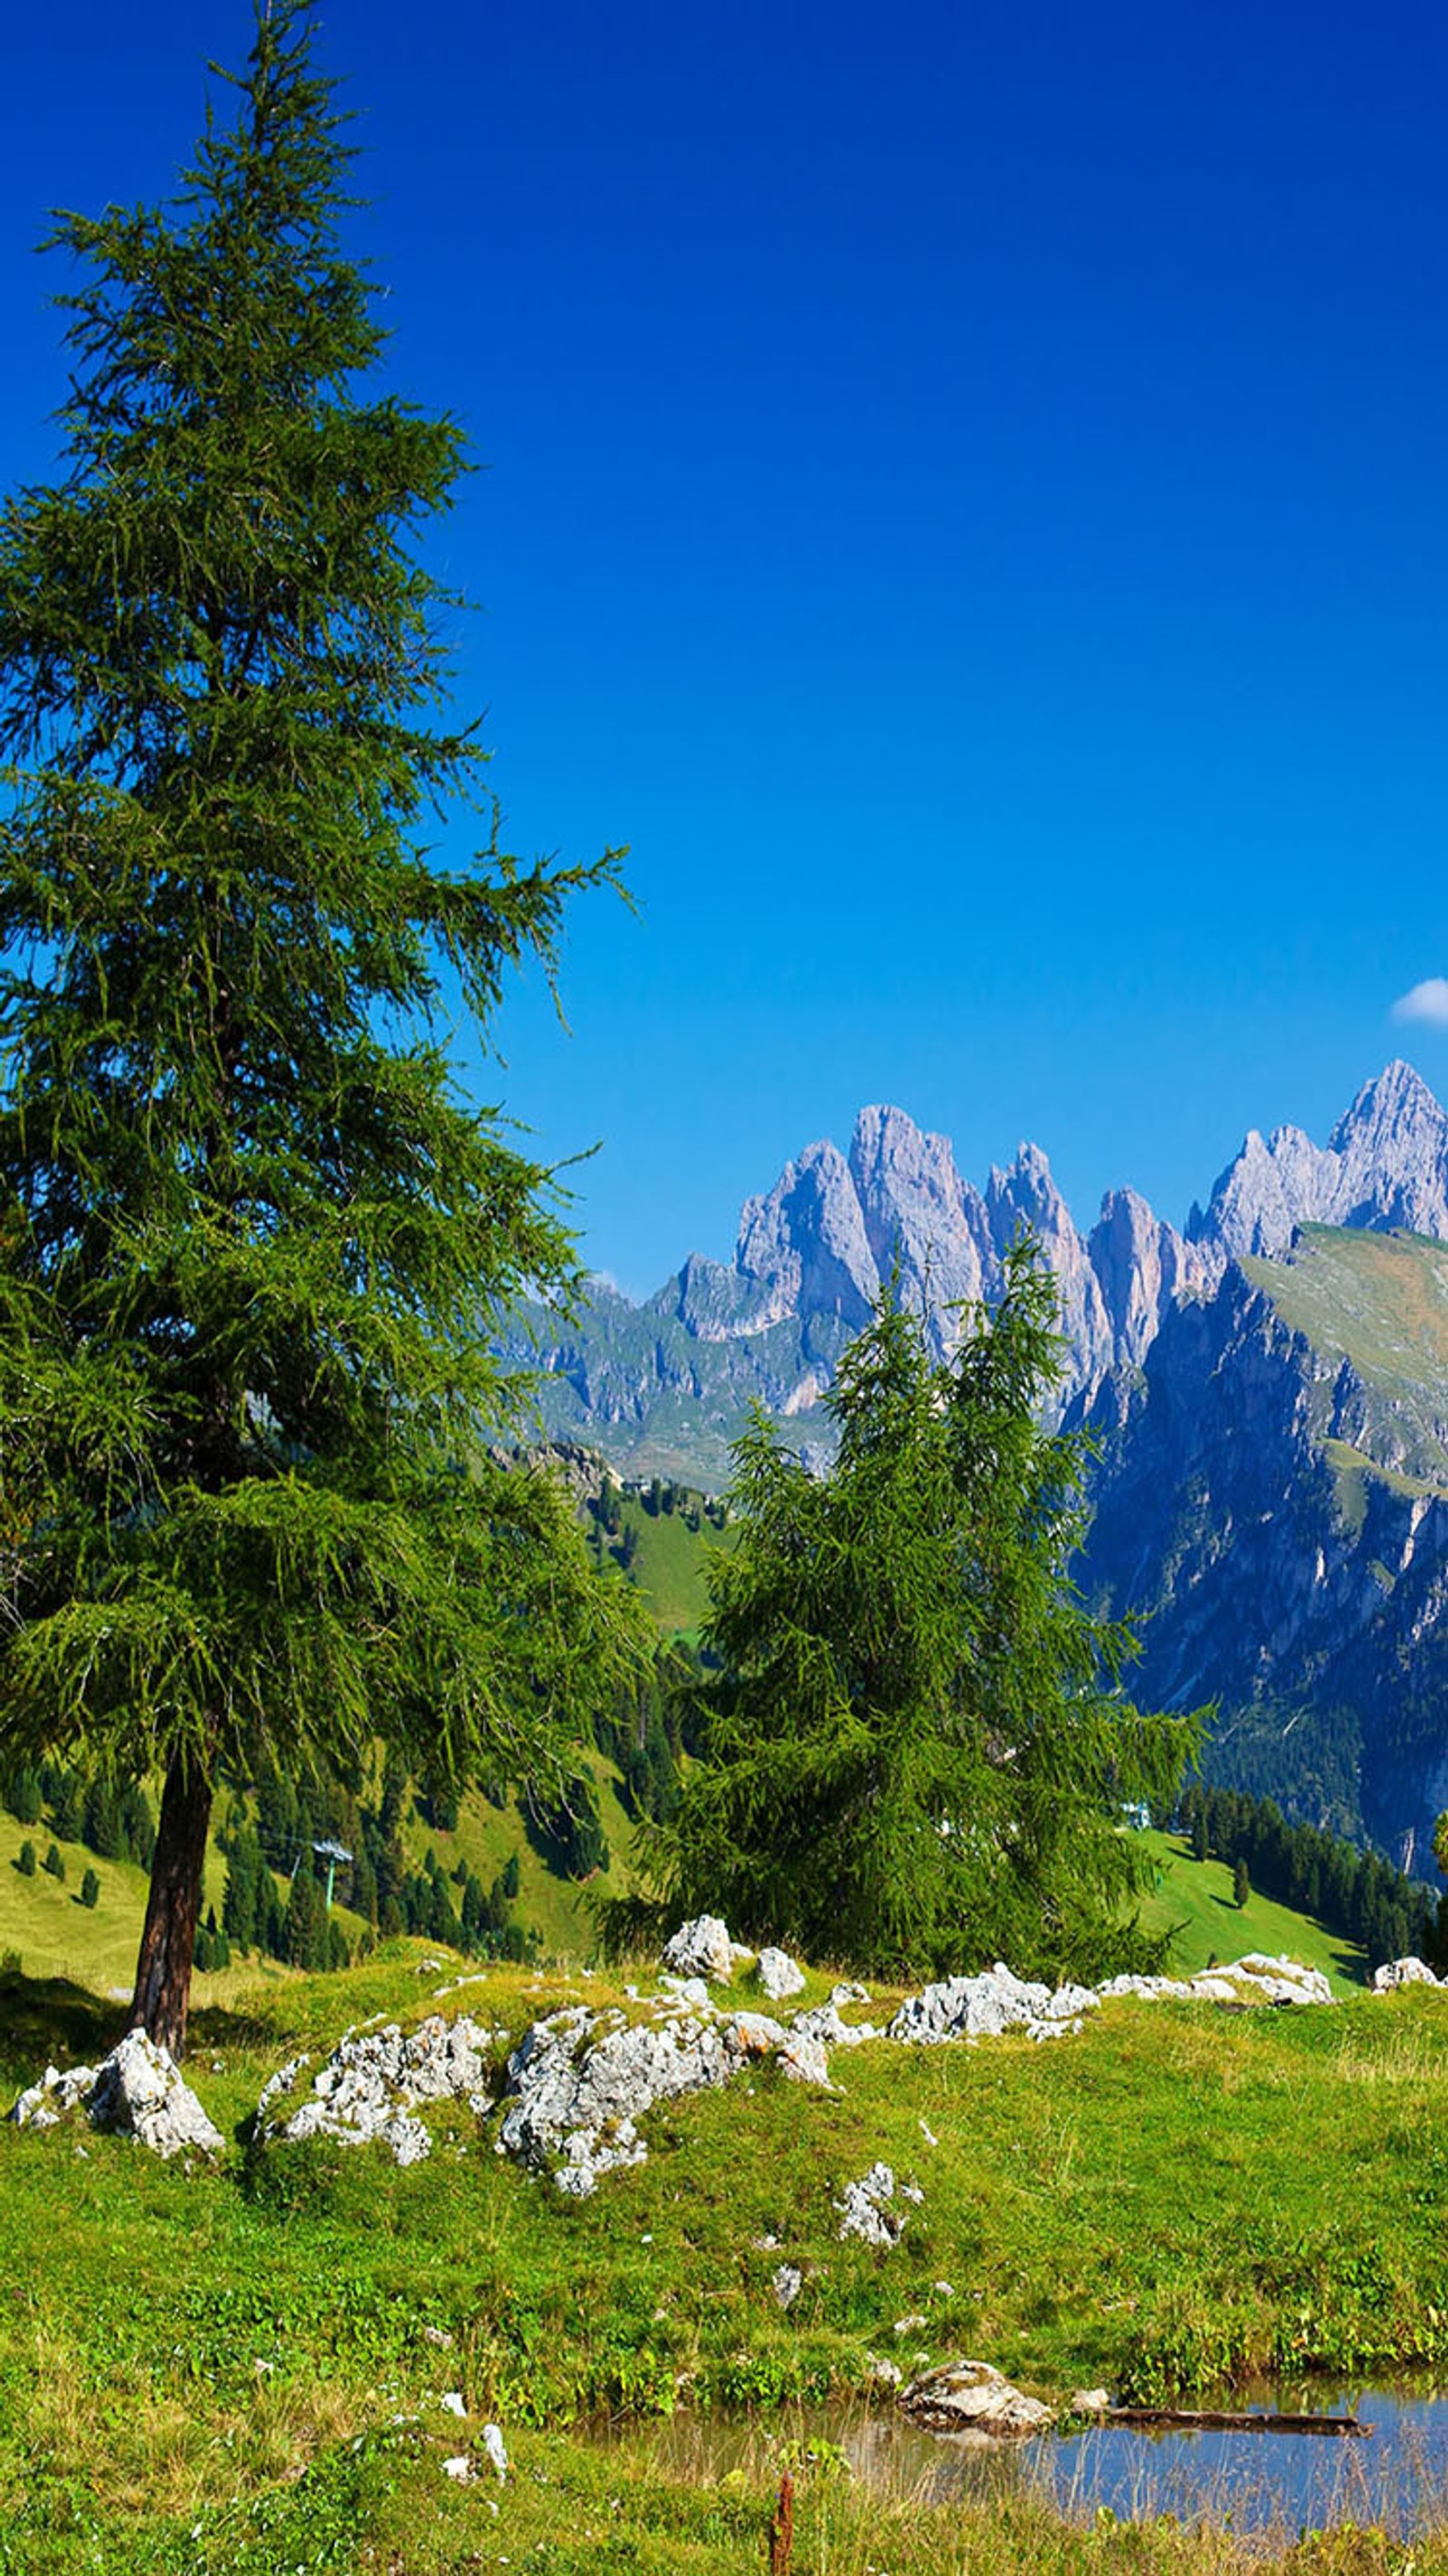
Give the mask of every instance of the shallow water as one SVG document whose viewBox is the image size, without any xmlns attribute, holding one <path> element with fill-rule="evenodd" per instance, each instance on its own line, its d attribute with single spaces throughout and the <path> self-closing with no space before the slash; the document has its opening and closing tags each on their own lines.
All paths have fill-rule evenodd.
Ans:
<svg viewBox="0 0 1448 2576">
<path fill-rule="evenodd" d="M 600 2437 L 689 2479 L 716 2484 L 738 2469 L 755 2477 L 814 2441 L 841 2453 L 855 2476 L 877 2492 L 927 2505 L 982 2499 L 1025 2486 L 1045 2495 L 1070 2517 L 1089 2520 L 1103 2507 L 1125 2521 L 1165 2514 L 1248 2532 L 1296 2533 L 1349 2521 L 1379 2525 L 1404 2536 L 1448 2511 L 1448 2396 L 1426 2391 L 1368 2389 L 1360 2385 L 1288 2390 L 1253 2389 L 1228 2401 L 1249 2408 L 1357 2414 L 1373 2431 L 1358 2438 L 1258 2432 L 1149 2432 L 1110 2425 L 1013 2444 L 920 2431 L 889 2410 L 868 2411 L 857 2400 L 783 2411 L 770 2419 L 692 2416 L 614 2429 Z"/>
</svg>

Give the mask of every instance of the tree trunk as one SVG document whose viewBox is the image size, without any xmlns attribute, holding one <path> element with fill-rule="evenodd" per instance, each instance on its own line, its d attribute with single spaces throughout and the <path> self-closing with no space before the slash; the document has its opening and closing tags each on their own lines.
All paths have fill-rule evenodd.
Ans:
<svg viewBox="0 0 1448 2576">
<path fill-rule="evenodd" d="M 199 1916 L 213 1786 L 209 1771 L 187 1765 L 179 1755 L 168 1769 L 163 1792 L 148 1900 L 128 2029 L 140 2028 L 179 2061 L 184 2051 L 192 1963 Z"/>
</svg>

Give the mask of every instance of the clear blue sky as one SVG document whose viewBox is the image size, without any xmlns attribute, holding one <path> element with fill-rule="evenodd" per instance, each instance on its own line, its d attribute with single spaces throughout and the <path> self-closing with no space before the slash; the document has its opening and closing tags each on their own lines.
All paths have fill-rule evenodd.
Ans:
<svg viewBox="0 0 1448 2576">
<path fill-rule="evenodd" d="M 525 993 L 502 1024 L 508 1069 L 478 1075 L 556 1153 L 604 1140 L 577 1182 L 587 1258 L 646 1292 L 692 1247 L 728 1253 L 739 1199 L 818 1133 L 845 1140 L 858 1104 L 886 1098 L 951 1135 L 970 1175 L 1037 1138 L 1085 1222 L 1105 1185 L 1128 1179 L 1179 1220 L 1251 1125 L 1292 1119 L 1320 1135 L 1362 1079 L 1398 1051 L 1448 1091 L 1448 1028 L 1390 1022 L 1394 997 L 1448 971 L 1448 160 L 1448 16 L 1427 6 L 1310 0 L 1011 0 L 867 9 L 836 0 L 394 5 L 337 0 L 323 20 L 322 58 L 348 77 L 370 206 L 353 235 L 389 290 L 391 380 L 463 419 L 484 464 L 427 554 L 481 604 L 461 632 L 459 700 L 484 708 L 512 845 L 582 855 L 627 840 L 637 917 L 601 901 L 574 916 L 565 968 L 571 1038 Z M 62 383 L 48 272 L 30 254 L 49 207 L 164 195 L 201 122 L 206 53 L 237 61 L 251 24 L 243 0 L 67 1 L 10 29 L 0 225 L 7 360 L 0 484 L 45 474 Z"/>
</svg>

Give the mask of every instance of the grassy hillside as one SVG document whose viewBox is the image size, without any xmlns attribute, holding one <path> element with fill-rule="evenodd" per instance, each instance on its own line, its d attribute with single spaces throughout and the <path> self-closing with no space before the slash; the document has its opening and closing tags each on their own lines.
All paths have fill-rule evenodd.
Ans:
<svg viewBox="0 0 1448 2576">
<path fill-rule="evenodd" d="M 694 1507 L 704 1499 L 691 1497 L 688 1507 L 653 1512 L 635 1495 L 621 1498 L 619 1530 L 610 1537 L 600 1531 L 597 1543 L 601 1557 L 631 1572 L 663 1634 L 696 1635 L 708 1609 L 707 1569 L 711 1556 L 734 1543 L 734 1525 L 717 1530 Z M 691 1514 L 701 1522 L 697 1528 L 691 1525 Z"/>
<path fill-rule="evenodd" d="M 1214 2391 L 1248 2370 L 1365 2375 L 1404 2361 L 1448 2365 L 1448 1994 L 1415 1992 L 1302 2013 L 1116 2003 L 1046 2049 L 1020 2038 L 932 2050 L 835 2050 L 832 2094 L 785 2085 L 771 2069 L 647 2115 L 648 2161 L 574 2204 L 492 2152 L 493 2120 L 439 2105 L 430 2160 L 401 2172 L 378 2153 L 320 2144 L 185 2173 L 110 2139 L 0 2130 L 0 2539 L 0 2567 L 47 2571 L 380 2569 L 407 2576 L 506 2566 L 563 2576 L 761 2576 L 770 2508 L 795 2424 L 777 2405 L 865 2385 L 876 2353 L 913 2367 L 966 2349 L 1049 2397 L 1098 2382 L 1145 2397 Z M 994 2479 L 973 2503 L 936 2509 L 868 2495 L 795 2451 L 801 2479 L 793 2576 L 1026 2576 L 1160 2568 L 1230 2576 L 1265 2562 L 1224 2532 L 1109 2525 L 1074 2531 Z M 415 1942 L 340 1978 L 258 1981 L 197 2015 L 192 2079 L 226 2134 L 237 2139 L 263 2079 L 299 2047 L 323 2054 L 347 2024 L 438 2009 L 440 1980 Z M 714 2403 L 760 2408 L 758 2442 L 722 2483 L 707 2464 L 647 2467 L 572 2437 L 577 2419 Z M 0 1988 L 0 2078 L 14 2088 L 46 2060 L 98 2055 L 119 2017 L 72 1985 L 9 1979 Z M 637 2009 L 613 1980 L 494 1968 L 440 2000 L 516 2037 L 540 2012 L 578 2001 Z M 839 2240 L 836 2200 L 877 2158 L 920 2187 L 900 2243 L 887 2251 Z M 1403 2549 L 1365 2539 L 1277 2553 L 1299 2576 L 1405 2576 Z M 486 2421 L 501 2425 L 513 2474 L 454 2488 L 442 2461 L 480 2448 Z M 1448 2552 L 1431 2538 L 1414 2544 L 1413 2576 L 1442 2576 Z M 782 2260 L 804 2283 L 787 2312 L 772 2288 Z"/>
<path fill-rule="evenodd" d="M 1185 1838 L 1150 1832 L 1141 1837 L 1156 1861 L 1156 1889 L 1143 1908 L 1143 1921 L 1153 1930 L 1179 1927 L 1172 1955 L 1174 1967 L 1187 1974 L 1253 1951 L 1291 1956 L 1324 1972 L 1340 1995 L 1362 1990 L 1367 1965 L 1361 1949 L 1308 1917 L 1253 1891 L 1243 1909 L 1234 1904 L 1232 1868 L 1220 1860 L 1195 1861 Z"/>
<path fill-rule="evenodd" d="M 1366 1450 L 1415 1479 L 1427 1479 L 1435 1489 L 1448 1485 L 1448 1244 L 1405 1233 L 1306 1226 L 1289 1260 L 1244 1259 L 1242 1266 L 1252 1281 L 1270 1297 L 1285 1322 L 1329 1361 L 1350 1360 L 1367 1394 Z"/>
</svg>

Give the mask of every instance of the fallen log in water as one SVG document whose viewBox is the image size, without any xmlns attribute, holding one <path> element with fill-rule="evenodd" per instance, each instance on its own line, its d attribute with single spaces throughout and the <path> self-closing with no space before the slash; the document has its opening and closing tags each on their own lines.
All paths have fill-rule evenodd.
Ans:
<svg viewBox="0 0 1448 2576">
<path fill-rule="evenodd" d="M 1114 2406 L 1105 2410 L 1096 2420 L 1114 2425 L 1146 2430 L 1290 2433 L 1330 2437 L 1368 2437 L 1375 2428 L 1354 2415 L 1255 2411 L 1195 2410 L 1139 2406 Z"/>
</svg>

